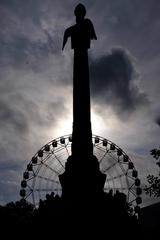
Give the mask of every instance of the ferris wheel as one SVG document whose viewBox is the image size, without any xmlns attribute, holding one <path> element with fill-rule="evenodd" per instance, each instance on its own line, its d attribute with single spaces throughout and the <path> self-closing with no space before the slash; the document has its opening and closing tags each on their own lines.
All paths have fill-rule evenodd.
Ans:
<svg viewBox="0 0 160 240">
<path fill-rule="evenodd" d="M 46 198 L 46 194 L 53 192 L 61 197 L 62 190 L 61 185 L 59 181 L 59 175 L 65 171 L 65 164 L 67 159 L 71 154 L 72 135 L 66 135 L 55 139 L 51 141 L 45 145 L 33 156 L 31 160 L 28 164 L 23 174 L 23 178 L 21 182 L 21 186 L 20 193 L 21 198 L 26 200 L 31 203 L 32 203 L 36 208 L 39 204 L 40 199 L 44 200 Z M 97 158 L 99 162 L 101 172 L 106 174 L 106 179 L 104 187 L 104 191 L 108 192 L 112 189 L 113 193 L 119 191 L 125 193 L 127 197 L 127 202 L 134 207 L 134 209 L 139 208 L 139 204 L 141 204 L 142 200 L 140 196 L 142 193 L 141 185 L 137 170 L 135 168 L 133 163 L 127 154 L 119 147 L 111 141 L 105 138 L 98 136 L 92 135 L 93 149 L 93 153 Z"/>
</svg>

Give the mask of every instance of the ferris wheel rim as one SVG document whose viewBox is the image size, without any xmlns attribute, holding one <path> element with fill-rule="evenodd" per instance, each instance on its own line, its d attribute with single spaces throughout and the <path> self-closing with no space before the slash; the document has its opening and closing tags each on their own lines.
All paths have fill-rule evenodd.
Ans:
<svg viewBox="0 0 160 240">
<path fill-rule="evenodd" d="M 130 161 L 131 164 L 132 162 L 130 158 L 122 148 L 121 148 L 116 144 L 110 140 L 106 138 L 102 137 L 98 135 L 93 134 L 92 136 L 92 140 L 94 140 L 93 147 L 94 149 L 101 145 L 98 143 L 101 143 L 105 141 L 111 146 L 112 145 L 114 145 L 116 151 L 120 150 L 121 151 L 121 155 L 129 157 L 128 158 L 127 165 Z M 35 154 L 30 161 L 28 165 L 32 165 L 32 162 L 33 158 L 36 158 L 40 152 L 40 151 L 44 151 L 48 148 L 45 146 L 51 146 L 52 144 L 57 142 L 58 145 L 61 146 L 61 143 L 59 142 L 63 142 L 63 139 L 68 139 L 72 137 L 72 134 L 67 134 L 53 139 L 46 144 L 41 147 Z M 35 172 L 34 174 L 28 181 L 33 179 L 33 184 L 31 188 L 30 186 L 30 192 L 23 198 L 26 199 L 31 195 L 32 195 L 32 198 L 34 204 L 35 202 L 34 195 L 34 191 L 38 190 L 39 189 L 34 189 L 35 185 L 36 177 L 39 175 L 35 174 L 38 172 Z M 71 145 L 72 140 L 70 139 L 67 144 L 64 143 L 63 145 L 63 149 L 65 148 L 67 151 L 69 157 L 68 147 L 69 141 Z M 38 173 L 43 164 L 44 167 L 45 165 L 44 161 L 40 160 Z M 129 189 L 129 183 L 128 185 L 128 194 L 127 198 L 129 199 L 129 195 L 130 193 L 135 194 L 134 191 L 132 193 L 132 189 Z M 116 161 L 118 158 L 115 161 L 115 165 L 118 164 L 121 166 L 122 165 L 120 161 Z M 65 171 L 65 164 L 64 166 L 60 160 L 59 161 L 59 162 Z M 127 181 L 128 181 L 128 177 L 130 178 L 132 176 L 127 176 L 126 172 L 125 174 L 124 172 Z M 136 172 L 136 170 L 133 164 L 133 170 L 135 170 Z M 56 151 L 61 151 L 62 149 L 62 148 L 61 148 Z M 54 173 L 57 170 L 53 169 L 52 169 Z M 113 186 L 112 188 L 108 188 L 108 190 L 111 189 L 113 189 Z M 50 152 L 53 154 L 55 154 L 55 152 Z M 59 176 L 59 174 L 57 171 L 57 176 Z M 117 178 L 119 177 L 121 180 L 121 176 L 118 176 Z M 100 152 L 103 149 L 99 149 Z M 106 150 L 105 154 L 108 154 Z M 110 180 L 112 179 L 108 179 L 108 183 Z M 104 160 L 100 160 L 99 163 L 102 161 Z M 96 143 L 96 139 L 97 141 L 97 146 Z M 118 189 L 116 186 L 115 189 Z M 46 165 L 46 167 L 50 167 L 48 166 Z M 106 190 L 104 187 L 104 191 Z M 45 190 L 44 188 L 43 190 Z M 45 180 L 45 177 L 44 178 Z M 47 182 L 47 179 L 46 180 Z M 48 180 L 49 182 L 49 179 Z M 40 190 L 39 191 L 40 193 Z"/>
</svg>

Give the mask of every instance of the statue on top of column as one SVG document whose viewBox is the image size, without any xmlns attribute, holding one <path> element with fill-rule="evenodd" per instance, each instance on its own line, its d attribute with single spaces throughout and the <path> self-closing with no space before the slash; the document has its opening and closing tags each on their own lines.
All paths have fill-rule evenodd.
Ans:
<svg viewBox="0 0 160 240">
<path fill-rule="evenodd" d="M 85 6 L 82 4 L 78 4 L 75 9 L 74 12 L 74 13 L 76 17 L 76 24 L 66 29 L 64 35 L 62 50 L 63 50 L 66 44 L 69 37 L 71 37 L 71 48 L 75 50 L 87 50 L 89 47 L 90 49 L 90 44 L 91 40 L 95 39 L 95 40 L 97 39 L 93 24 L 92 23 L 90 19 L 85 18 L 86 12 Z"/>
</svg>

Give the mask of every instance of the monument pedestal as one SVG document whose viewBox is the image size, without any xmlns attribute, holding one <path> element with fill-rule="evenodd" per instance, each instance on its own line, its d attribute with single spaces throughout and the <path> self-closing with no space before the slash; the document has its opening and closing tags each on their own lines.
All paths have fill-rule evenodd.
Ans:
<svg viewBox="0 0 160 240">
<path fill-rule="evenodd" d="M 97 158 L 93 155 L 88 159 L 86 159 L 84 154 L 83 159 L 75 159 L 74 156 L 71 156 L 67 159 L 65 172 L 61 175 L 60 174 L 59 178 L 62 188 L 62 197 L 66 199 L 76 201 L 76 200 L 85 201 L 96 198 L 102 195 L 103 194 L 103 190 L 106 178 L 106 175 L 101 172 L 99 168 L 99 164 Z"/>
</svg>

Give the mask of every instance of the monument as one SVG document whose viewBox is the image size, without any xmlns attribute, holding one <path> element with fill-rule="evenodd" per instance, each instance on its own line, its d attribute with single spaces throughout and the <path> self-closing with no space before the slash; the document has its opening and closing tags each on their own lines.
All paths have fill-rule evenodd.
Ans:
<svg viewBox="0 0 160 240">
<path fill-rule="evenodd" d="M 141 211 L 138 205 L 142 202 L 141 196 L 142 190 L 140 187 L 140 180 L 133 163 L 125 152 L 115 144 L 109 140 L 98 136 L 92 137 L 91 118 L 89 68 L 88 59 L 88 50 L 91 44 L 91 40 L 97 39 L 92 21 L 85 18 L 86 12 L 84 5 L 78 4 L 75 9 L 76 24 L 66 29 L 64 36 L 62 49 L 64 49 L 68 39 L 71 38 L 71 47 L 74 52 L 73 81 L 73 128 L 72 135 L 64 136 L 53 140 L 43 146 L 32 158 L 23 174 L 20 193 L 22 206 L 25 206 L 26 200 L 30 199 L 35 207 L 39 206 L 38 211 L 36 209 L 33 215 L 33 223 L 27 214 L 28 224 L 27 229 L 35 228 L 37 235 L 37 229 L 43 229 L 48 233 L 50 228 L 53 237 L 57 231 L 59 237 L 64 231 L 65 237 L 72 237 L 77 238 L 77 233 L 79 238 L 83 239 L 87 232 L 90 239 L 98 234 L 98 238 L 104 237 L 104 229 L 107 229 L 107 236 L 112 236 L 120 237 L 119 233 L 123 234 L 123 239 L 125 233 L 128 240 L 127 230 L 135 233 L 134 237 L 137 237 L 138 227 L 135 216 Z M 26 231 L 26 222 L 22 219 L 22 226 Z M 125 227 L 124 232 L 121 231 Z"/>
<path fill-rule="evenodd" d="M 62 188 L 62 197 L 75 200 L 75 198 L 79 199 L 88 198 L 90 199 L 103 193 L 104 183 L 105 183 L 106 175 L 102 173 L 99 168 L 99 164 L 97 159 L 93 153 L 92 133 L 91 124 L 90 87 L 89 75 L 88 54 L 88 49 L 90 48 L 91 40 L 97 39 L 93 24 L 89 19 L 85 18 L 86 12 L 84 5 L 79 4 L 75 7 L 74 13 L 76 17 L 76 24 L 66 29 L 64 36 L 63 44 L 62 49 L 63 50 L 67 42 L 68 38 L 71 38 L 71 47 L 74 51 L 73 78 L 73 121 L 72 144 L 72 153 L 67 160 L 65 168 L 65 172 L 61 175 L 60 174 L 59 178 Z"/>
</svg>

